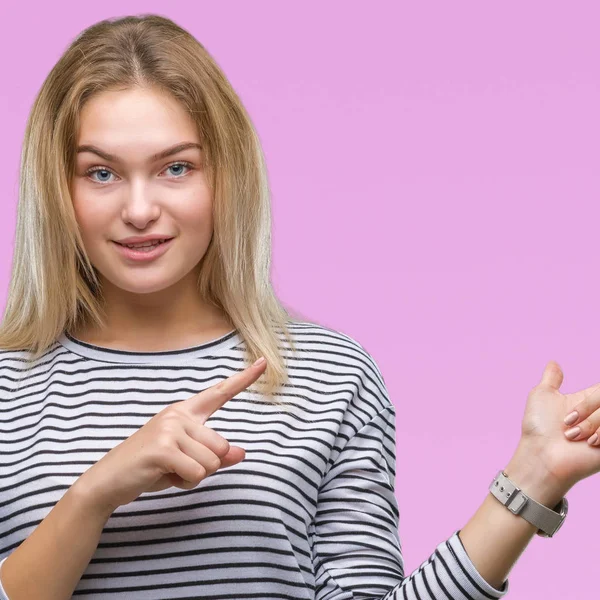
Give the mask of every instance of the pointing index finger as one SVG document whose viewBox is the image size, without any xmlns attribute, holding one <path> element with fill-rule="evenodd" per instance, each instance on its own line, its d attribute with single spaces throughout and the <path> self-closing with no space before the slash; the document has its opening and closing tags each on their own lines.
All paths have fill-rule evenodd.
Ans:
<svg viewBox="0 0 600 600">
<path fill-rule="evenodd" d="M 184 406 L 189 409 L 193 417 L 199 418 L 203 424 L 208 418 L 228 401 L 255 382 L 264 372 L 266 365 L 266 358 L 260 357 L 257 361 L 250 366 L 184 401 Z"/>
</svg>

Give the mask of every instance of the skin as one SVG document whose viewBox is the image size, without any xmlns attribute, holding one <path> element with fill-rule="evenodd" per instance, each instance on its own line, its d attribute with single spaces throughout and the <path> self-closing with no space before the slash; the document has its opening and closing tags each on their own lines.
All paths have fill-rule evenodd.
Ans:
<svg viewBox="0 0 600 600">
<path fill-rule="evenodd" d="M 578 442 L 585 441 L 590 445 L 597 447 L 600 446 L 600 383 L 579 393 L 570 405 L 569 409 L 565 415 L 565 437 L 572 442 Z M 597 434 L 596 438 L 593 434 Z"/>
<path fill-rule="evenodd" d="M 123 91 L 103 92 L 93 97 L 83 106 L 76 146 L 92 145 L 119 159 L 107 160 L 90 151 L 78 151 L 71 188 L 74 209 L 86 250 L 103 286 L 107 326 L 100 330 L 87 324 L 71 334 L 79 339 L 102 346 L 133 351 L 159 351 L 185 348 L 222 336 L 234 329 L 224 313 L 199 297 L 196 287 L 201 262 L 213 234 L 212 199 L 203 168 L 203 151 L 198 148 L 189 148 L 153 162 L 150 156 L 183 142 L 201 143 L 196 125 L 177 101 L 169 95 L 149 88 L 133 88 Z M 123 257 L 114 242 L 125 237 L 157 233 L 175 237 L 166 253 L 149 263 L 136 263 Z M 182 165 L 179 161 L 187 161 L 191 166 Z"/>
<path fill-rule="evenodd" d="M 513 483 L 532 499 L 549 508 L 553 508 L 580 481 L 600 472 L 600 451 L 586 442 L 573 443 L 565 437 L 564 415 L 584 403 L 590 403 L 592 407 L 600 405 L 600 383 L 575 393 L 563 394 L 560 389 L 565 376 L 556 361 L 549 361 L 545 367 L 541 381 L 529 392 L 521 427 L 521 438 L 514 454 L 503 469 Z M 460 531 L 459 536 L 475 567 L 486 581 L 497 589 L 502 585 L 514 565 L 535 535 L 537 527 L 504 507 L 491 494 L 487 494 L 484 500 L 474 515 Z"/>
</svg>

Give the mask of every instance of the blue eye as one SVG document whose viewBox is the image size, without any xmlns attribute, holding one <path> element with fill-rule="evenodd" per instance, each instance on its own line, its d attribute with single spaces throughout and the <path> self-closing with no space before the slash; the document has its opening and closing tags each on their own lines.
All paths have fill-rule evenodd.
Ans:
<svg viewBox="0 0 600 600">
<path fill-rule="evenodd" d="M 189 168 L 188 164 L 180 162 L 181 163 L 175 163 L 167 167 L 167 169 L 171 169 L 176 167 L 181 168 Z M 181 173 L 178 174 L 181 175 Z"/>
<path fill-rule="evenodd" d="M 175 173 L 175 179 L 180 179 L 184 177 L 193 169 L 193 165 L 186 161 L 177 161 L 167 166 L 164 170 L 176 168 L 188 169 L 188 172 L 183 172 Z M 90 176 L 95 173 L 99 173 L 105 176 L 115 175 L 113 171 L 106 167 L 92 167 L 86 171 L 86 175 Z M 110 181 L 109 179 L 91 179 L 96 183 L 106 183 Z"/>
<path fill-rule="evenodd" d="M 99 173 L 106 174 L 110 175 L 113 174 L 112 172 L 106 169 L 102 168 L 103 169 L 97 169 L 91 170 L 87 172 L 88 174 Z M 101 180 L 101 182 L 105 182 L 107 180 Z"/>
</svg>

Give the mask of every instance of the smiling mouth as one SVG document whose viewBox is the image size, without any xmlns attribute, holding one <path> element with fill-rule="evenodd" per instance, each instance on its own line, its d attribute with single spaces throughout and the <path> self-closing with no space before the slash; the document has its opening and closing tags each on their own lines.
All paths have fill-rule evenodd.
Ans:
<svg viewBox="0 0 600 600">
<path fill-rule="evenodd" d="M 154 247 L 162 244 L 166 242 L 171 240 L 173 238 L 166 238 L 161 240 L 154 240 L 151 242 L 147 242 L 136 244 L 125 244 L 114 241 L 120 246 L 135 249 L 150 247 Z"/>
</svg>

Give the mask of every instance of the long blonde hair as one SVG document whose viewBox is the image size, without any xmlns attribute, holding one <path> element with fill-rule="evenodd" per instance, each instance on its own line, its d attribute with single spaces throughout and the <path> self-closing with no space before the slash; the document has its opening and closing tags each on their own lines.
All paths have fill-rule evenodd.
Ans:
<svg viewBox="0 0 600 600">
<path fill-rule="evenodd" d="M 276 298 L 270 279 L 271 231 L 270 194 L 264 157 L 258 135 L 237 94 L 213 58 L 190 33 L 164 16 L 148 14 L 99 21 L 81 32 L 62 55 L 42 85 L 30 111 L 22 147 L 17 222 L 11 277 L 3 320 L 0 326 L 0 349 L 29 351 L 31 363 L 39 359 L 65 329 L 69 331 L 90 319 L 104 327 L 100 282 L 83 246 L 72 203 L 70 185 L 74 169 L 76 136 L 81 108 L 97 92 L 143 86 L 165 91 L 175 97 L 196 122 L 206 160 L 207 177 L 213 197 L 214 229 L 211 242 L 204 256 L 198 286 L 201 296 L 223 310 L 246 343 L 246 360 L 250 363 L 263 354 L 269 363 L 266 371 L 254 385 L 271 403 L 282 404 L 273 396 L 289 381 L 285 361 L 278 348 L 282 331 L 294 352 L 298 350 L 286 324 L 302 315 L 287 308 Z"/>
</svg>

